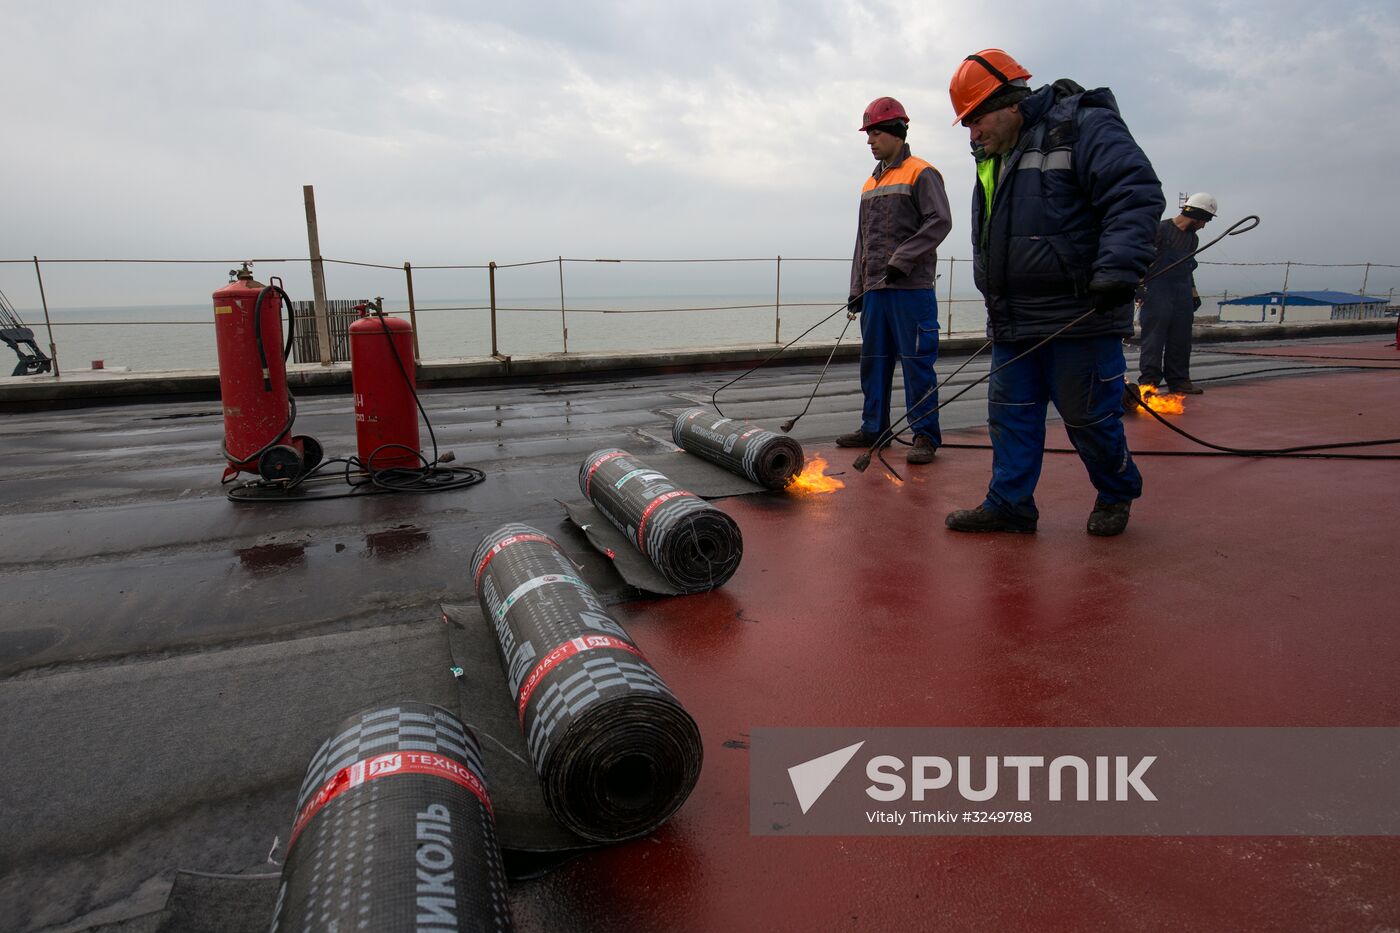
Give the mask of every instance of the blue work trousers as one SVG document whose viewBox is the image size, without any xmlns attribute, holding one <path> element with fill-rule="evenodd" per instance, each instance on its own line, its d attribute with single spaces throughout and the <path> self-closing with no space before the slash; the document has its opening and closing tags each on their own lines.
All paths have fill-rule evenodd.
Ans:
<svg viewBox="0 0 1400 933">
<path fill-rule="evenodd" d="M 1190 278 L 1183 278 L 1179 281 L 1154 282 L 1142 307 L 1140 318 L 1142 331 L 1139 381 L 1156 385 L 1165 377 L 1168 388 L 1190 382 L 1190 362 L 1193 334 L 1194 310 Z"/>
<path fill-rule="evenodd" d="M 933 289 L 898 289 L 886 288 L 865 292 L 860 317 L 862 340 L 860 379 L 864 397 L 862 431 L 873 436 L 889 428 L 893 375 L 896 356 L 902 361 L 906 412 L 910 412 L 909 424 L 915 436 L 924 435 L 931 439 L 935 447 L 942 444 L 936 407 L 938 403 L 934 365 L 937 357 L 939 337 L 936 299 Z"/>
<path fill-rule="evenodd" d="M 1086 467 L 1100 501 L 1110 504 L 1133 500 L 1142 494 L 1142 477 L 1128 450 L 1122 422 L 1126 364 L 1119 336 L 1053 340 L 992 376 L 989 388 L 989 428 L 993 450 L 993 475 L 984 508 L 994 509 L 1026 522 L 1039 518 L 1033 495 L 1041 472 L 1046 430 L 1047 402 L 1053 401 L 1064 423 L 1070 441 Z M 1027 342 L 993 344 L 993 367 L 1000 367 L 1035 344 Z"/>
</svg>

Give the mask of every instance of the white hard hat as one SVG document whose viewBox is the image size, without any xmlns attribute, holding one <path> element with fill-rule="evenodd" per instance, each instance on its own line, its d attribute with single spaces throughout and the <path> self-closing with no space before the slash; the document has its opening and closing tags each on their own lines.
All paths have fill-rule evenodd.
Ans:
<svg viewBox="0 0 1400 933">
<path fill-rule="evenodd" d="M 1216 200 L 1211 194 L 1204 192 L 1199 192 L 1189 196 L 1185 202 L 1184 207 L 1198 209 L 1207 213 L 1213 217 L 1218 214 L 1218 205 Z"/>
</svg>

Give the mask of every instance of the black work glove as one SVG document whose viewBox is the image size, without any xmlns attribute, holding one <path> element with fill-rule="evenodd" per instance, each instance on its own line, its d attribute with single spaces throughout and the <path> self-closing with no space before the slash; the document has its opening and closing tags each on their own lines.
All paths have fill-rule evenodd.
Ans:
<svg viewBox="0 0 1400 933">
<path fill-rule="evenodd" d="M 1197 310 L 1201 307 L 1202 303 L 1202 299 L 1198 296 L 1193 296 L 1192 300 L 1193 304 L 1193 310 Z"/>
<path fill-rule="evenodd" d="M 852 316 L 857 315 L 862 311 L 863 305 L 863 295 L 853 295 L 848 298 L 846 308 L 848 315 Z"/>
<path fill-rule="evenodd" d="M 885 275 L 885 281 L 887 285 L 891 285 L 906 277 L 906 273 L 897 267 L 891 264 L 886 266 Z"/>
<path fill-rule="evenodd" d="M 1090 290 L 1094 313 L 1101 314 L 1112 312 L 1133 300 L 1137 285 L 1131 283 L 1113 282 L 1107 282 L 1102 284 L 1091 285 Z"/>
</svg>

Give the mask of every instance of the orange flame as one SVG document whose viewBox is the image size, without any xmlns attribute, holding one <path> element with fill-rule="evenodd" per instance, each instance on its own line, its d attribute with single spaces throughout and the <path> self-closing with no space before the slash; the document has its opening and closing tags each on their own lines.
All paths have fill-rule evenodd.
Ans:
<svg viewBox="0 0 1400 933">
<path fill-rule="evenodd" d="M 1148 385 L 1139 385 L 1139 391 L 1142 402 L 1153 411 L 1164 414 L 1184 414 L 1184 395 L 1177 393 L 1160 394 L 1155 387 Z M 1146 417 L 1151 417 L 1140 406 L 1135 408 L 1139 415 Z"/>
<path fill-rule="evenodd" d="M 819 494 L 830 493 L 843 488 L 846 484 L 839 479 L 823 474 L 828 464 L 823 457 L 815 457 L 807 462 L 802 472 L 793 478 L 786 488 L 790 491 L 802 493 Z"/>
</svg>

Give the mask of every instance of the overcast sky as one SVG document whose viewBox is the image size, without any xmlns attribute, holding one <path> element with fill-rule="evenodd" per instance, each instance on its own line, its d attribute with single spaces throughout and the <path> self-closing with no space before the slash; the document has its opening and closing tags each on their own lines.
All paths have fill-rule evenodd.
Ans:
<svg viewBox="0 0 1400 933">
<path fill-rule="evenodd" d="M 969 257 L 968 208 L 973 171 L 964 129 L 951 126 L 948 78 L 966 54 L 992 45 L 1005 48 L 1034 73 L 1033 85 L 1067 75 L 1087 86 L 1110 86 L 1174 208 L 1178 193 L 1206 189 L 1217 196 L 1226 222 L 1257 212 L 1263 226 L 1215 247 L 1213 259 L 1396 263 L 1394 162 L 1400 149 L 1400 6 L 1393 2 L 1257 0 L 1211 3 L 653 3 L 47 2 L 0 0 L 3 11 L 0 259 L 306 257 L 302 185 L 315 185 L 324 255 L 393 264 L 508 262 L 549 257 L 848 256 L 851 250 L 859 187 L 872 164 L 858 127 L 864 104 L 880 94 L 899 97 L 913 117 L 909 141 L 947 180 L 956 223 L 940 255 Z M 45 272 L 51 302 L 70 305 L 115 303 L 105 282 L 118 282 L 125 302 L 205 300 L 225 270 L 66 268 Z M 583 280 L 601 290 L 733 292 L 750 284 L 721 266 Z M 1361 270 L 1293 270 L 1292 287 L 1359 289 Z M 21 308 L 34 304 L 33 268 L 0 264 L 0 285 Z M 1265 290 L 1281 285 L 1282 270 L 1252 270 L 1229 286 Z M 1397 270 L 1375 270 L 1367 291 L 1400 286 Z M 304 274 L 280 270 L 300 289 Z"/>
</svg>

